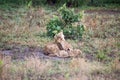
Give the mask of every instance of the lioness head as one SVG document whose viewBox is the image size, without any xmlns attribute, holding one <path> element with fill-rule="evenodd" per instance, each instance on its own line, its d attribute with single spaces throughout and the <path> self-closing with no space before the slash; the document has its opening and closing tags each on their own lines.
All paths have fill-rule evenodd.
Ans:
<svg viewBox="0 0 120 80">
<path fill-rule="evenodd" d="M 55 42 L 58 42 L 65 41 L 64 35 L 62 30 L 61 32 L 55 35 L 54 38 Z"/>
</svg>

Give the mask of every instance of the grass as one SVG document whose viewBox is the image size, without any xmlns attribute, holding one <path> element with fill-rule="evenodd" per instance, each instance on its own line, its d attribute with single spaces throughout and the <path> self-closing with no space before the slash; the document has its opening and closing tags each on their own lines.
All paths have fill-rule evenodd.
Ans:
<svg viewBox="0 0 120 80">
<path fill-rule="evenodd" d="M 75 80 L 79 79 L 84 80 L 90 79 L 91 80 L 99 80 L 98 77 L 100 76 L 95 76 L 95 73 L 100 73 L 100 74 L 104 73 L 104 74 L 108 73 L 107 69 L 112 70 L 108 67 L 107 67 L 104 65 L 100 63 L 93 61 L 95 62 L 91 62 L 84 60 L 86 59 L 78 58 L 74 58 L 68 61 L 63 61 L 65 60 L 60 61 L 56 61 L 44 60 L 39 59 L 37 56 L 32 56 L 30 57 L 24 59 L 26 60 L 22 61 L 11 61 L 11 59 L 7 57 L 9 59 L 5 59 L 6 57 L 4 59 L 4 64 L 9 61 L 9 63 L 4 66 L 3 69 L 1 76 L 2 76 L 1 79 L 12 80 L 32 80 L 30 79 L 37 80 L 41 80 L 39 79 L 48 80 L 57 80 L 55 79 L 60 80 L 58 79 L 67 80 Z M 103 77 L 101 78 L 105 79 L 107 78 Z M 111 73 L 111 71 L 108 72 Z"/>
<path fill-rule="evenodd" d="M 107 12 L 108 13 L 106 13 L 100 9 L 99 10 L 100 12 L 85 13 L 85 16 L 83 20 L 83 23 L 87 26 L 86 31 L 81 41 L 68 39 L 67 41 L 71 44 L 72 44 L 74 48 L 78 48 L 79 49 L 83 52 L 84 58 L 74 58 L 66 60 L 65 59 L 59 60 L 40 59 L 38 56 L 31 56 L 27 57 L 23 60 L 15 60 L 11 57 L 10 56 L 6 56 L 2 59 L 1 57 L 0 62 L 0 66 L 4 66 L 5 67 L 0 67 L 0 79 L 5 80 L 41 80 L 39 79 L 46 80 L 80 80 L 78 79 L 85 80 L 118 80 L 120 79 L 118 75 L 120 70 L 119 63 L 120 63 L 119 58 L 120 60 L 120 52 L 119 47 L 120 49 L 119 36 L 120 36 L 119 32 L 120 28 L 119 29 L 120 23 L 119 25 L 120 19 L 120 15 L 116 13 L 115 14 Z M 7 8 L 3 6 L 0 6 L 0 50 L 1 50 L 0 54 L 3 54 L 2 50 L 10 50 L 17 53 L 14 54 L 20 54 L 24 53 L 25 48 L 28 47 L 28 48 L 33 47 L 37 47 L 42 49 L 46 43 L 53 41 L 54 40 L 46 35 L 46 31 L 45 27 L 50 18 L 52 18 L 54 14 L 58 14 L 55 10 L 50 8 L 50 6 L 48 10 L 46 7 L 39 7 L 35 8 L 33 7 L 29 8 L 23 7 L 16 7 L 16 9 L 13 5 L 12 7 L 7 6 Z M 14 51 L 17 46 L 21 52 Z M 89 8 L 86 9 L 90 10 Z M 99 8 L 94 8 L 97 9 Z M 29 54 L 31 53 L 26 53 Z"/>
<path fill-rule="evenodd" d="M 80 58 L 76 59 L 73 58 L 73 59 L 68 62 L 64 61 L 65 60 L 61 61 L 56 61 L 42 60 L 40 59 L 36 56 L 33 56 L 26 58 L 24 62 L 22 61 L 16 61 L 18 62 L 14 61 L 14 62 L 9 59 L 5 59 L 4 63 L 8 61 L 6 60 L 9 60 L 9 64 L 8 64 L 3 67 L 3 70 L 1 75 L 3 80 L 5 79 L 8 80 L 25 80 L 23 79 L 28 80 L 32 80 L 30 79 L 37 80 L 41 79 L 46 80 L 52 80 L 61 79 L 62 76 L 62 80 L 72 80 L 72 79 L 74 80 L 78 78 L 79 80 L 79 77 L 83 77 L 80 79 L 84 80 L 85 77 L 88 77 L 89 74 L 96 70 L 102 69 L 101 70 L 103 69 L 102 66 L 101 67 L 99 63 L 97 63 L 85 62 L 85 60 Z M 87 67 L 84 66 L 89 66 Z"/>
</svg>

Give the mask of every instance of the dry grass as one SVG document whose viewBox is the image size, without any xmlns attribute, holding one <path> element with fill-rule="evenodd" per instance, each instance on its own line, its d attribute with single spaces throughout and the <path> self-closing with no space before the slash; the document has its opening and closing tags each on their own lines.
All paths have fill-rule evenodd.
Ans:
<svg viewBox="0 0 120 80">
<path fill-rule="evenodd" d="M 114 60 L 112 63 L 112 69 L 115 71 L 120 72 L 120 58 L 118 57 L 115 59 Z"/>
<path fill-rule="evenodd" d="M 15 61 L 16 60 L 11 60 L 9 56 L 8 57 L 4 57 L 4 59 L 0 60 L 0 73 L 1 77 L 0 80 L 115 80 L 119 80 L 119 76 L 113 77 L 112 74 L 117 75 L 113 73 L 115 72 L 113 71 L 117 71 L 120 69 L 119 64 L 119 60 L 115 58 L 120 56 L 120 42 L 119 44 L 120 38 L 119 40 L 120 35 L 119 31 L 120 29 L 119 25 L 120 19 L 120 15 L 118 14 L 114 14 L 116 15 L 110 13 L 106 14 L 95 13 L 91 14 L 87 13 L 89 14 L 85 14 L 85 21 L 83 21 L 87 27 L 86 33 L 84 34 L 83 39 L 83 40 L 79 42 L 78 40 L 67 40 L 68 42 L 72 44 L 74 48 L 78 48 L 82 50 L 85 56 L 89 56 L 89 55 L 91 56 L 86 58 L 88 59 L 86 61 L 85 58 L 74 58 L 68 61 L 64 60 L 59 61 L 43 60 L 40 59 L 36 56 L 27 57 L 25 60 L 21 60 Z M 37 46 L 44 47 L 44 45 L 50 41 L 52 41 L 52 39 L 46 36 L 45 31 L 46 33 L 45 26 L 49 19 L 53 17 L 53 14 L 57 14 L 55 13 L 57 12 L 47 11 L 43 8 L 39 7 L 41 8 L 33 8 L 29 9 L 21 8 L 12 11 L 0 10 L 0 21 L 1 19 L 0 26 L 0 50 L 9 49 L 13 49 L 12 45 L 17 44 L 29 46 Z M 107 75 L 112 77 L 110 77 L 106 78 L 106 74 Z M 92 61 L 88 61 L 91 60 L 92 58 Z M 102 53 L 102 58 L 101 56 Z M 104 65 L 102 64 L 105 63 Z"/>
<path fill-rule="evenodd" d="M 45 59 L 44 60 L 39 58 L 36 56 L 26 57 L 25 60 L 11 60 L 10 56 L 4 56 L 2 60 L 1 60 L 4 66 L 0 69 L 1 71 L 1 75 L 0 79 L 5 80 L 62 80 L 79 80 L 79 79 L 83 80 L 112 80 L 115 78 L 109 78 L 109 77 L 106 79 L 107 78 L 103 75 L 106 75 L 106 73 L 111 73 L 114 69 L 114 71 L 119 70 L 119 67 L 118 60 L 116 61 L 115 59 L 115 63 L 112 64 L 112 66 L 107 66 L 99 62 L 95 61 L 91 62 L 82 58 L 74 58 L 70 60 L 64 60 L 64 59 L 59 61 L 59 60 L 54 61 Z M 99 77 L 102 76 L 101 78 Z M 102 75 L 99 75 L 100 74 Z"/>
<path fill-rule="evenodd" d="M 47 70 L 49 70 L 50 65 L 51 67 L 51 63 L 48 61 L 43 61 L 41 60 L 37 57 L 28 57 L 30 58 L 26 58 L 25 61 L 16 61 L 18 62 L 14 61 L 16 62 L 9 60 L 9 63 L 3 67 L 2 73 L 1 76 L 2 76 L 1 79 L 4 80 L 26 80 L 24 79 L 31 80 L 38 80 L 43 79 L 47 76 L 46 74 Z M 2 61 L 5 63 L 7 62 Z M 5 60 L 7 60 L 6 58 Z"/>
<path fill-rule="evenodd" d="M 86 62 L 84 59 L 80 58 L 77 59 L 75 58 L 67 62 L 63 60 L 59 62 L 59 60 L 57 63 L 57 61 L 43 60 L 40 59 L 36 56 L 32 56 L 27 58 L 23 61 L 14 61 L 8 60 L 7 61 L 8 57 L 4 57 L 4 60 L 7 60 L 2 62 L 7 63 L 5 62 L 9 61 L 9 63 L 5 65 L 2 69 L 1 78 L 3 80 L 50 80 L 48 79 L 52 80 L 59 80 L 60 76 L 64 76 L 61 78 L 64 80 L 76 80 L 80 78 L 82 79 L 80 80 L 87 80 L 91 74 L 93 72 L 97 70 L 102 70 L 104 69 L 103 66 L 98 63 L 94 62 Z M 57 74 L 59 74 L 57 79 L 56 78 Z"/>
</svg>

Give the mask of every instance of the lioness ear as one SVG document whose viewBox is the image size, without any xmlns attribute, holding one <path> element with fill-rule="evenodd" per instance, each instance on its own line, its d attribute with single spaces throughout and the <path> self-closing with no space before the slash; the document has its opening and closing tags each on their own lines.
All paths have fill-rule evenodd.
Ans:
<svg viewBox="0 0 120 80">
<path fill-rule="evenodd" d="M 63 33 L 63 29 L 62 31 L 61 29 L 60 34 L 65 35 Z"/>
</svg>

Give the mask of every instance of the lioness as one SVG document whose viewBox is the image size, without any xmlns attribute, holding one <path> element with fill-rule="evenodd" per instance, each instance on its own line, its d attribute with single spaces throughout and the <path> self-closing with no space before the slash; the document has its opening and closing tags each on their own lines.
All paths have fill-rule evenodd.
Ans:
<svg viewBox="0 0 120 80">
<path fill-rule="evenodd" d="M 72 49 L 74 48 L 70 45 L 72 44 L 70 44 L 65 40 L 62 30 L 61 32 L 55 35 L 54 38 L 55 41 L 50 43 L 45 46 L 44 51 L 45 54 L 51 56 L 65 57 L 75 57 L 80 54 L 83 53 L 78 49 Z"/>
</svg>

